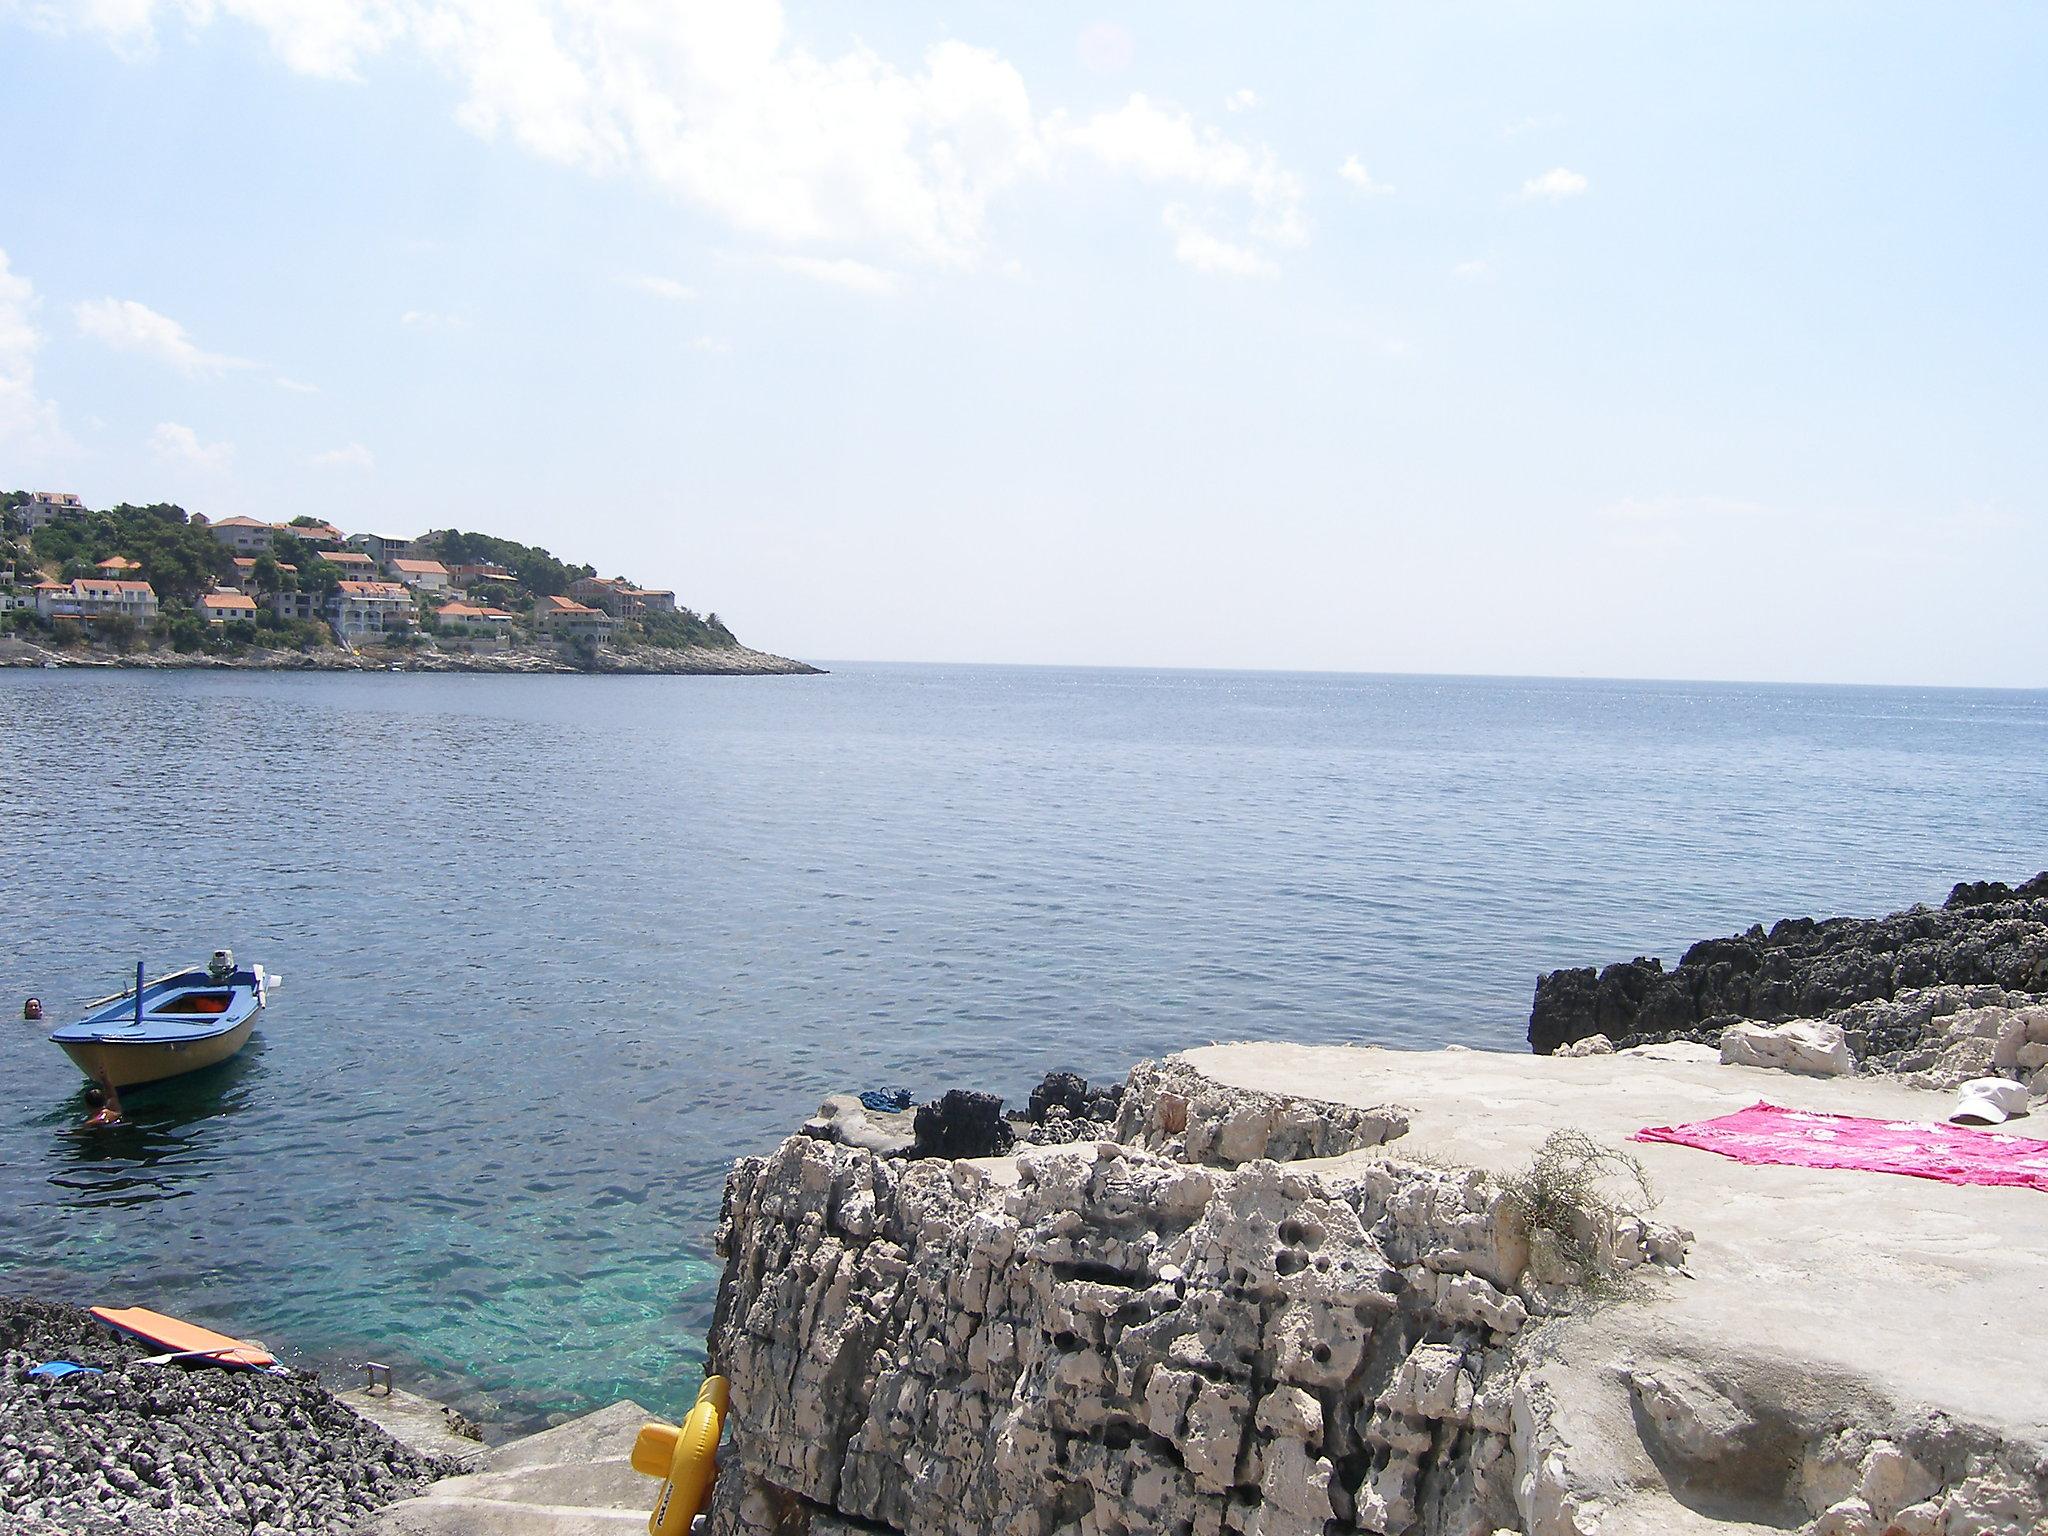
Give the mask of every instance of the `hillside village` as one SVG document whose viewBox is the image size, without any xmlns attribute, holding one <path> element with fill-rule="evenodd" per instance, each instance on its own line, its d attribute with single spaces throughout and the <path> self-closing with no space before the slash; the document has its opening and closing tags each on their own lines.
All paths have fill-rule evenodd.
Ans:
<svg viewBox="0 0 2048 1536">
<path fill-rule="evenodd" d="M 719 620 L 678 605 L 674 592 L 562 562 L 546 550 L 478 533 L 442 529 L 411 537 L 343 530 L 309 515 L 275 523 L 236 515 L 215 521 L 170 504 L 93 510 L 70 492 L 0 492 L 0 634 L 126 656 L 144 652 L 226 657 L 254 650 L 316 652 L 330 648 L 391 666 L 433 658 L 546 655 L 570 667 L 617 667 L 625 653 L 714 651 L 773 661 L 743 648 Z"/>
</svg>

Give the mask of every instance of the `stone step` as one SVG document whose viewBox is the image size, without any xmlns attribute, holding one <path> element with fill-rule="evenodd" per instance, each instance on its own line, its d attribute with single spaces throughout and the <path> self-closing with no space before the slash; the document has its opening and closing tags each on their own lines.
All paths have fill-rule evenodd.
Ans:
<svg viewBox="0 0 2048 1536">
<path fill-rule="evenodd" d="M 439 1480 L 418 1497 L 385 1507 L 361 1528 L 361 1536 L 619 1536 L 644 1530 L 659 1485 L 631 1470 L 629 1452 L 638 1430 L 651 1416 L 629 1399 L 542 1432 L 487 1450 L 476 1470 Z"/>
<path fill-rule="evenodd" d="M 647 1512 L 434 1495 L 430 1494 L 385 1507 L 358 1529 L 362 1536 L 621 1536 L 646 1530 Z"/>
</svg>

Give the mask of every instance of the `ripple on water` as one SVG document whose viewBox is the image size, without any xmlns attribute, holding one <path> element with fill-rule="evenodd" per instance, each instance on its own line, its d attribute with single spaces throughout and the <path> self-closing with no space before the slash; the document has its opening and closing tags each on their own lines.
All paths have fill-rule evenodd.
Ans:
<svg viewBox="0 0 2048 1536">
<path fill-rule="evenodd" d="M 830 1091 L 869 1084 L 989 1085 L 1016 1099 L 1049 1067 L 1116 1077 L 1137 1057 L 1223 1037 L 1518 1046 L 1537 970 L 1682 947 L 1694 938 L 1793 912 L 1869 911 L 1942 895 L 1955 877 L 2027 874 L 2048 864 L 2048 695 L 1487 680 L 861 666 L 807 681 L 0 673 L 0 812 L 11 868 L 0 894 L 9 986 L 64 1007 L 116 985 L 133 961 L 195 957 L 224 942 L 288 977 L 254 1044 L 226 1068 L 134 1097 L 135 1123 L 112 1136 L 80 1133 L 69 1064 L 33 1039 L 0 1053 L 0 1273 L 11 1286 L 77 1299 L 145 1302 L 282 1344 L 321 1365 L 388 1357 L 483 1412 L 524 1422 L 627 1395 L 673 1409 L 692 1391 L 717 1276 L 709 1235 L 729 1158 L 768 1147 Z"/>
</svg>

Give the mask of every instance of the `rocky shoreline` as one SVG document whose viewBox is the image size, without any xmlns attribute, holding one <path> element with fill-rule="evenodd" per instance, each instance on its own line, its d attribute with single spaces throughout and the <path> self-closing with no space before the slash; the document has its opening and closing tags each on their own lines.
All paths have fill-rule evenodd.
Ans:
<svg viewBox="0 0 2048 1536">
<path fill-rule="evenodd" d="M 311 1378 L 147 1363 L 148 1347 L 115 1334 L 78 1307 L 20 1299 L 0 1299 L 0 1528 L 16 1536 L 277 1536 L 299 1532 L 346 1533 L 381 1507 L 415 1495 L 432 1480 L 462 1470 L 460 1463 L 419 1455 L 349 1409 Z M 30 1377 L 31 1367 L 60 1359 L 92 1369 L 51 1381 Z"/>
<path fill-rule="evenodd" d="M 1121 1085 L 1050 1073 L 1014 1113 L 992 1094 L 957 1089 L 918 1106 L 902 1089 L 836 1096 L 769 1156 L 740 1158 L 727 1179 L 715 1246 L 724 1266 L 709 1343 L 710 1367 L 731 1379 L 731 1413 L 705 1536 L 1758 1536 L 2048 1536 L 2048 1384 L 2021 1338 L 2048 1285 L 2048 1212 L 2038 1191 L 1732 1161 L 1634 1133 L 1769 1102 L 1896 1123 L 1944 1121 L 1956 1082 L 1988 1074 L 2030 1083 L 2034 1113 L 1996 1133 L 2048 1139 L 2048 874 L 2019 885 L 1960 885 L 1941 911 L 1785 924 L 1693 948 L 1673 973 L 1651 962 L 1545 976 L 1537 989 L 1547 1053 L 1226 1044 L 1136 1065 Z M 643 1491 L 622 1461 L 631 1404 L 591 1416 L 579 1459 L 539 1480 L 521 1460 L 422 1490 L 462 1465 L 402 1447 L 311 1381 L 154 1366 L 75 1308 L 0 1302 L 0 1512 L 22 1536 L 134 1531 L 146 1536 L 392 1535 L 530 1527 L 465 1525 L 487 1503 L 556 1536 L 623 1528 Z M 606 1492 L 595 1514 L 545 1502 L 541 1484 Z M 57 1357 L 106 1374 L 35 1382 L 28 1366 Z"/>
<path fill-rule="evenodd" d="M 1742 1020 L 1824 1019 L 1866 1005 L 1894 1002 L 1907 993 L 1948 986 L 1985 987 L 2029 995 L 2048 992 L 2048 871 L 2014 887 L 1996 881 L 1958 883 L 1940 909 L 1917 906 L 1879 918 L 1789 918 L 1736 935 L 1694 943 L 1670 972 L 1656 957 L 1553 971 L 1538 978 L 1528 1029 L 1530 1048 L 1540 1055 L 1597 1035 L 1618 1047 L 1682 1040 L 1716 1044 L 1724 1027 Z"/>
<path fill-rule="evenodd" d="M 824 668 L 739 646 L 672 649 L 644 646 L 596 651 L 588 661 L 554 648 L 519 647 L 497 652 L 394 650 L 364 655 L 329 646 L 313 651 L 251 649 L 236 656 L 157 649 L 123 654 L 103 647 L 47 647 L 16 639 L 0 639 L 0 668 L 70 668 L 324 672 L 384 672 L 737 676 L 823 675 Z"/>
<path fill-rule="evenodd" d="M 732 1382 L 732 1415 L 709 1536 L 1338 1536 L 1764 1536 L 2048 1536 L 2048 1387 L 2023 1350 L 1983 1345 L 1988 1320 L 2026 1315 L 2048 1288 L 2048 1218 L 2039 1193 L 1843 1171 L 1744 1166 L 1686 1147 L 1632 1144 L 1635 1130 L 1772 1102 L 1887 1121 L 1943 1122 L 1955 1083 L 1985 1075 L 2031 1080 L 2035 1113 L 2001 1133 L 2048 1137 L 2048 934 L 2048 875 L 2019 886 L 1960 885 L 1945 908 L 1871 920 L 1794 921 L 1694 948 L 1673 974 L 1651 961 L 1544 977 L 1528 1054 L 1225 1045 L 1138 1065 L 1120 1087 L 1049 1076 L 1021 1113 L 962 1089 L 915 1108 L 838 1097 L 769 1156 L 740 1159 L 728 1181 L 717 1241 L 725 1263 L 709 1357 Z"/>
</svg>

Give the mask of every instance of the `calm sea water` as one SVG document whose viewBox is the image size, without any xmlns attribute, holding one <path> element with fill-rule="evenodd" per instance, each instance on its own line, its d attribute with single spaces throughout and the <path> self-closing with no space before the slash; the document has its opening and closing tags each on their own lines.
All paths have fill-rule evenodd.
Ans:
<svg viewBox="0 0 2048 1536">
<path fill-rule="evenodd" d="M 221 943 L 287 977 L 252 1047 L 217 1072 L 134 1096 L 130 1128 L 85 1133 L 71 1065 L 26 1024 L 0 1047 L 0 1287 L 151 1305 L 268 1339 L 311 1365 L 379 1357 L 505 1421 L 526 1422 L 626 1395 L 674 1410 L 694 1387 L 716 1278 L 708 1241 L 728 1160 L 768 1148 L 831 1091 L 876 1084 L 989 1086 L 1017 1099 L 1048 1068 L 1119 1077 L 1134 1059 L 1212 1040 L 1260 1037 L 1519 1048 L 1538 970 L 1652 952 L 1790 913 L 1870 912 L 1942 897 L 1956 877 L 2019 877 L 2048 865 L 2048 694 L 853 665 L 816 679 L 663 679 L 0 672 L 0 1003 L 39 993 L 54 1011 L 117 987 L 135 964 L 196 960 Z"/>
</svg>

